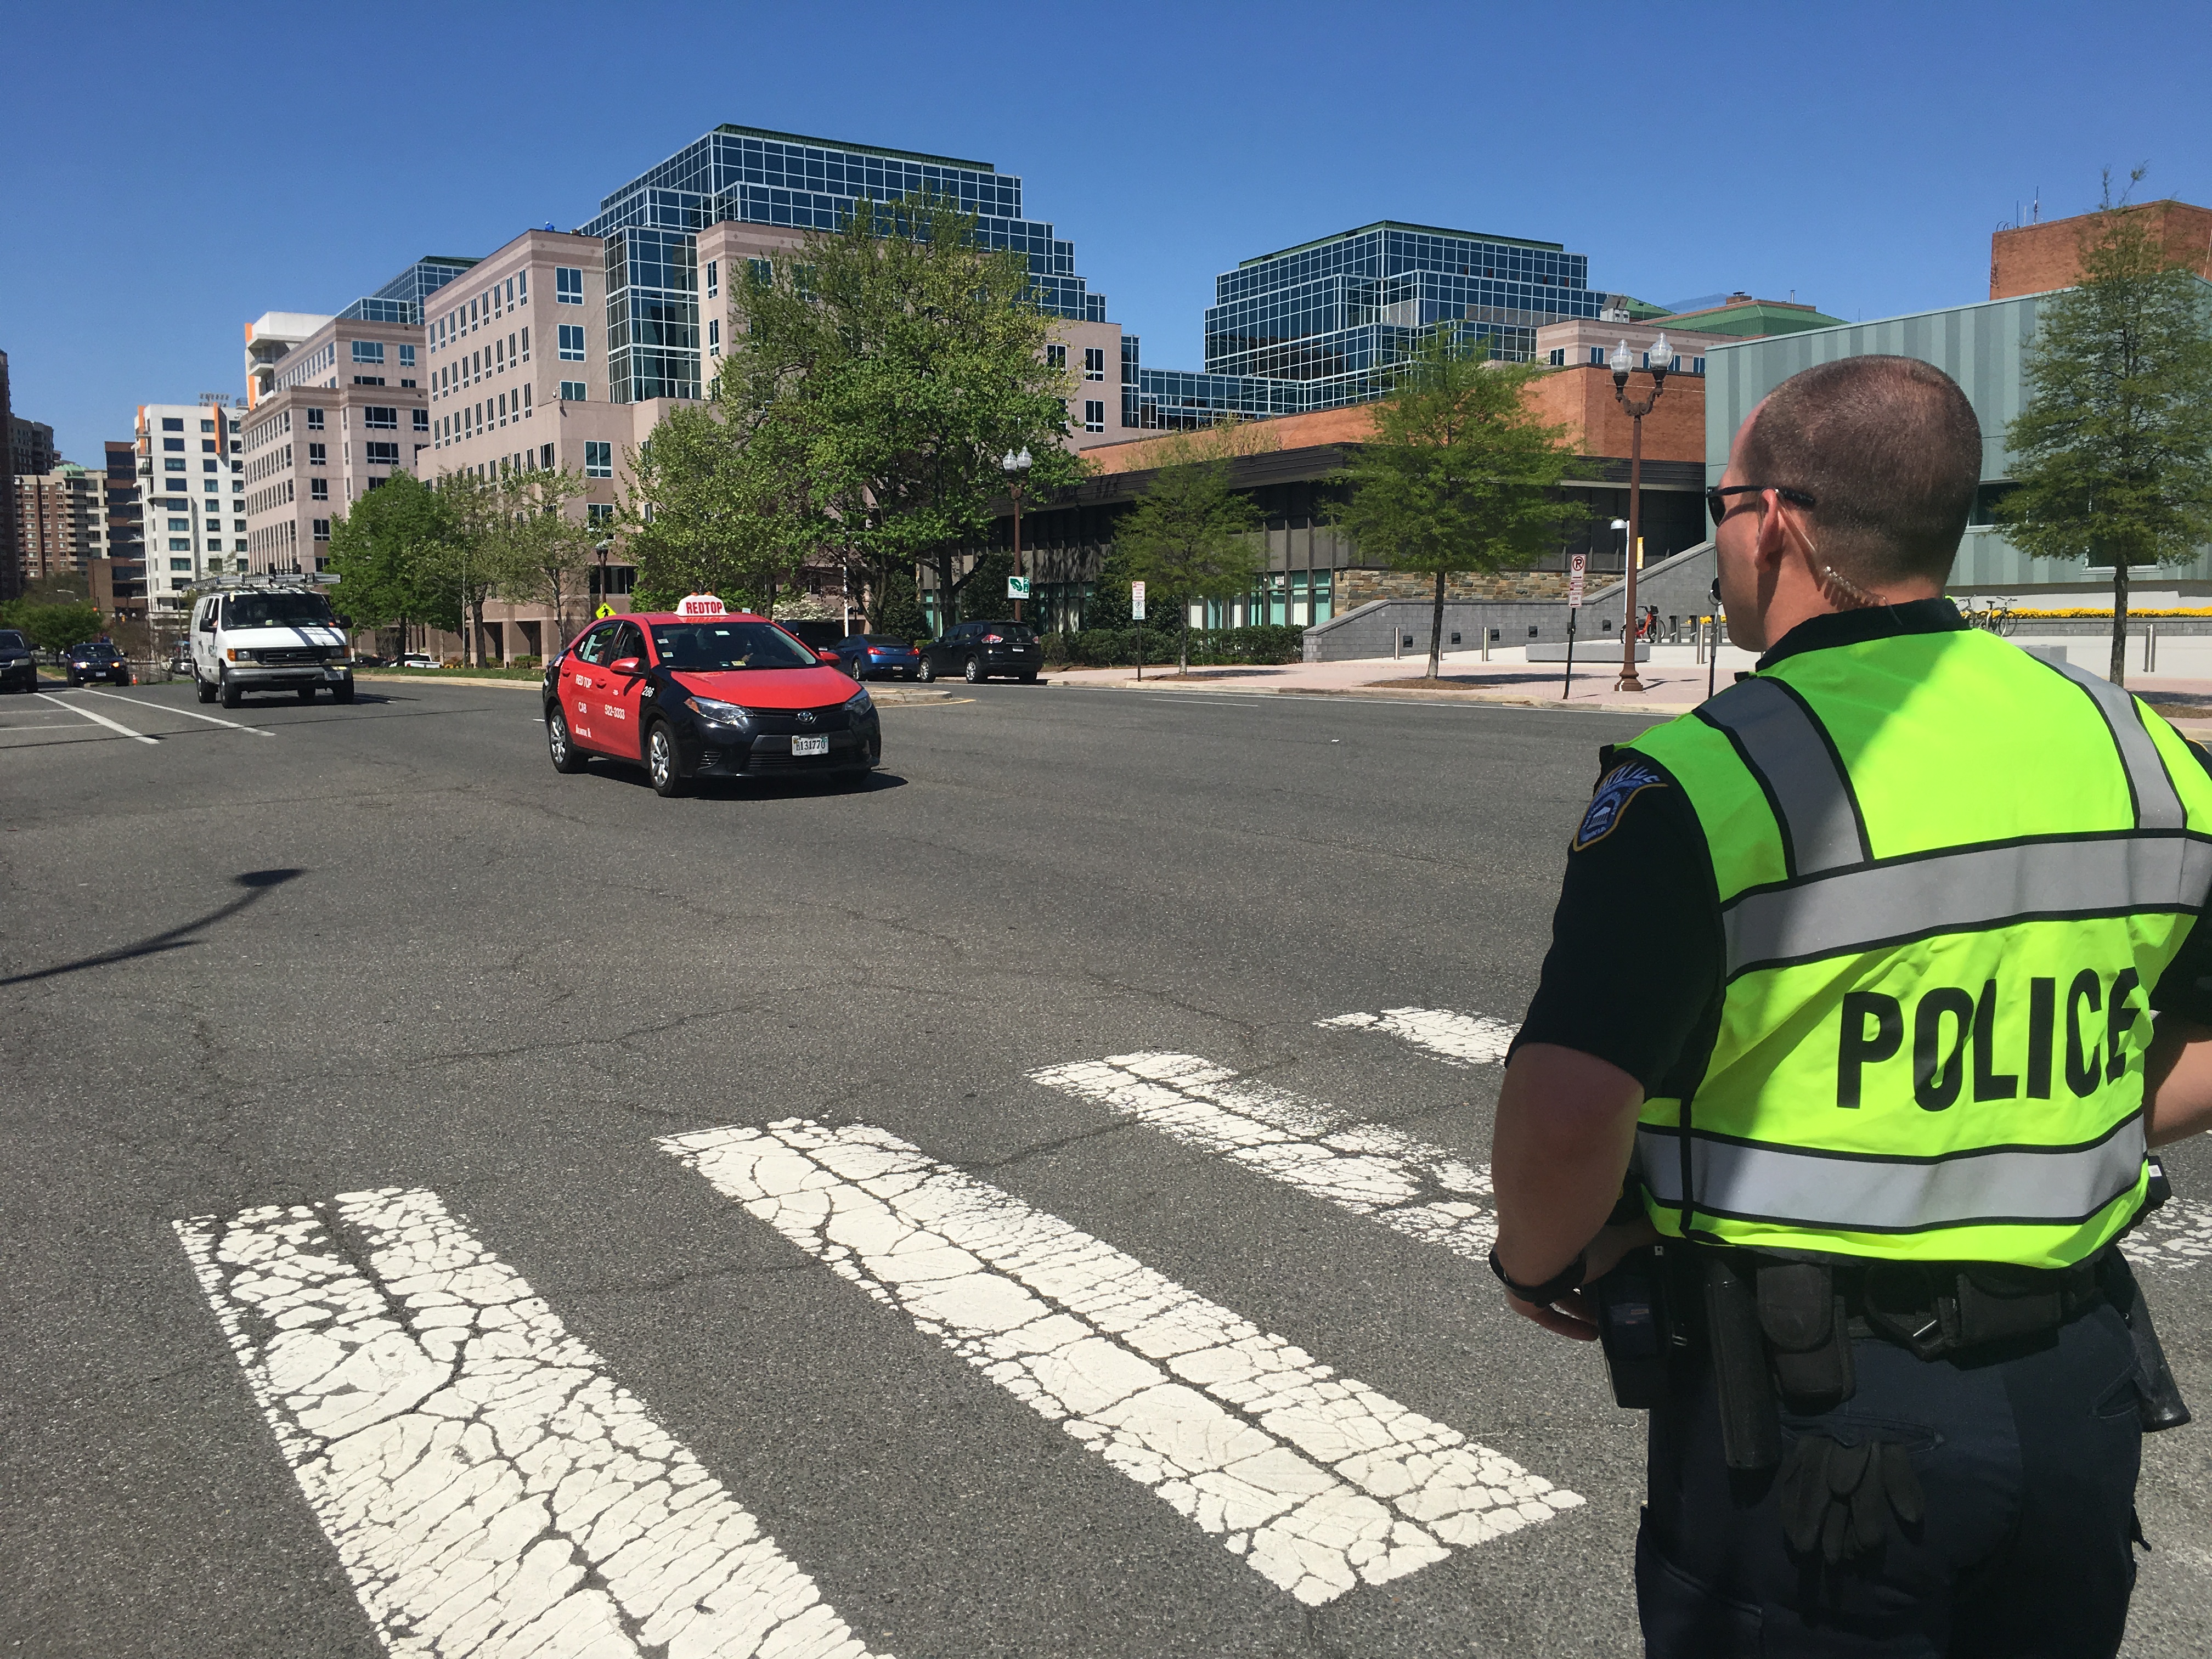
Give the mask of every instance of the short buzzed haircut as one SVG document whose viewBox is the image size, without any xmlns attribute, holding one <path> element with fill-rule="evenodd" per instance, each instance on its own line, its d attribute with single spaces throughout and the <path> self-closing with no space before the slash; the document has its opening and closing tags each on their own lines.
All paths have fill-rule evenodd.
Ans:
<svg viewBox="0 0 2212 1659">
<path fill-rule="evenodd" d="M 1796 489 L 1817 501 L 1810 514 L 1819 554 L 1844 577 L 1875 589 L 1904 578 L 1947 580 L 1967 522 L 1982 470 L 1982 438 L 1978 417 L 1958 384 L 1940 369 L 1917 358 L 1863 355 L 1816 365 L 1783 381 L 1759 407 L 1738 457 L 1745 483 Z"/>
</svg>

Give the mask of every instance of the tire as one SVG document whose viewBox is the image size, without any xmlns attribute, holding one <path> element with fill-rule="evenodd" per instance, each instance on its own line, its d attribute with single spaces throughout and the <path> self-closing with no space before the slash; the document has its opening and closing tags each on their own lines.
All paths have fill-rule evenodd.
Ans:
<svg viewBox="0 0 2212 1659">
<path fill-rule="evenodd" d="M 224 678 L 220 684 L 219 696 L 222 706 L 228 709 L 235 709 L 240 707 L 242 702 L 242 689 Z"/>
<path fill-rule="evenodd" d="M 315 699 L 315 689 L 310 686 L 300 688 L 298 694 L 299 701 L 303 704 L 312 704 Z"/>
<path fill-rule="evenodd" d="M 680 757 L 671 729 L 665 720 L 655 720 L 647 729 L 645 738 L 645 762 L 654 792 L 665 799 L 680 797 L 687 792 L 688 781 L 682 776 Z"/>
<path fill-rule="evenodd" d="M 556 707 L 550 711 L 546 722 L 549 754 L 554 769 L 558 774 L 571 775 L 583 771 L 586 764 L 586 757 L 574 743 L 562 712 Z"/>
<path fill-rule="evenodd" d="M 966 660 L 963 668 L 963 678 L 969 684 L 979 684 L 985 683 L 988 678 L 979 659 L 972 656 Z"/>
<path fill-rule="evenodd" d="M 927 656 L 924 655 L 921 659 L 915 676 L 921 684 L 933 684 L 937 677 L 933 665 Z"/>
<path fill-rule="evenodd" d="M 350 680 L 332 687 L 334 701 L 340 704 L 352 704 L 355 701 L 355 688 Z"/>
<path fill-rule="evenodd" d="M 217 695 L 217 687 L 200 678 L 195 674 L 194 679 L 197 700 L 204 705 L 215 703 Z"/>
</svg>

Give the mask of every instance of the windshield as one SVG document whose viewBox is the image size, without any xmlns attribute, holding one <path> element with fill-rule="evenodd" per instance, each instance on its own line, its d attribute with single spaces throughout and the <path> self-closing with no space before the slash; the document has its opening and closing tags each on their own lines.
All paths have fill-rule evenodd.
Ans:
<svg viewBox="0 0 2212 1659">
<path fill-rule="evenodd" d="M 748 669 L 812 667 L 819 665 L 813 653 L 780 629 L 764 623 L 730 623 L 654 624 L 651 631 L 660 665 L 673 670 L 707 672 Z"/>
<path fill-rule="evenodd" d="M 27 648 L 24 638 L 20 633 L 10 630 L 0 630 L 0 649 L 23 650 Z"/>
<path fill-rule="evenodd" d="M 79 645 L 72 649 L 70 654 L 78 659 L 112 659 L 118 654 L 112 646 L 106 643 L 94 642 Z"/>
<path fill-rule="evenodd" d="M 334 626 L 330 603 L 319 594 L 280 593 L 232 595 L 223 600 L 224 626 L 232 629 L 275 627 Z"/>
</svg>

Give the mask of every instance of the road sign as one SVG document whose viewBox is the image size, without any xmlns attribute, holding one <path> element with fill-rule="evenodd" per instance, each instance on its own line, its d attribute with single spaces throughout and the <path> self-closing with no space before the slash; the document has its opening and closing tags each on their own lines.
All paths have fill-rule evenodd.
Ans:
<svg viewBox="0 0 2212 1659">
<path fill-rule="evenodd" d="M 1579 609 L 1583 601 L 1587 562 L 1587 555 L 1575 555 L 1571 556 L 1568 600 L 1571 609 Z"/>
<path fill-rule="evenodd" d="M 1130 583 L 1130 603 L 1132 621 L 1141 621 L 1146 618 L 1146 584 L 1141 580 L 1136 580 Z"/>
<path fill-rule="evenodd" d="M 601 619 L 610 617 L 617 614 L 611 604 L 602 603 L 598 608 L 595 613 L 595 618 Z"/>
<path fill-rule="evenodd" d="M 720 617 L 726 614 L 726 606 L 717 595 L 694 593 L 685 597 L 677 607 L 678 614 L 686 617 Z"/>
<path fill-rule="evenodd" d="M 1009 576 L 1007 580 L 1006 597 L 1010 599 L 1026 599 L 1030 597 L 1030 578 L 1026 576 Z"/>
</svg>

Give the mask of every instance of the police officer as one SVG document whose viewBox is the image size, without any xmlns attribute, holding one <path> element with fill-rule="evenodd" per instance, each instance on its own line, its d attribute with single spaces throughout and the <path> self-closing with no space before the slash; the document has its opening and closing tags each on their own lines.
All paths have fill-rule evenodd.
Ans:
<svg viewBox="0 0 2212 1659">
<path fill-rule="evenodd" d="M 2212 784 L 2200 753 L 2118 688 L 1967 628 L 1942 592 L 1981 473 L 1982 434 L 1960 387 L 1918 360 L 1867 356 L 1814 367 L 1784 383 L 1745 422 L 1711 502 L 1725 612 L 1758 670 L 1694 711 L 1611 751 L 1571 847 L 1549 956 L 1504 1078 L 1492 1147 L 1500 1228 L 1493 1263 L 1517 1313 L 1564 1336 L 1643 1335 L 1660 1363 L 1615 1392 L 1650 1408 L 1648 1501 L 1635 1551 L 1639 1612 L 1650 1655 L 2112 1655 L 2133 1582 L 2134 1492 L 2142 1430 L 2185 1419 L 2116 1240 L 2159 1195 L 2148 1149 L 2212 1124 L 2212 933 L 2195 925 L 2212 884 Z"/>
</svg>

